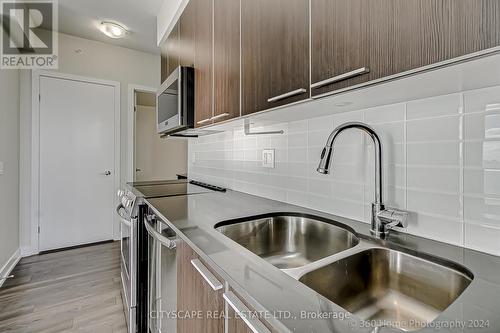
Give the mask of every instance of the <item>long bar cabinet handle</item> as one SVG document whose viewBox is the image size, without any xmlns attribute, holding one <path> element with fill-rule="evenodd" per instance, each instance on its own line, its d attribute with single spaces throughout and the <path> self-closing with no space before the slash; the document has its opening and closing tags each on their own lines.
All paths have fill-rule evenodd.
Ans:
<svg viewBox="0 0 500 333">
<path fill-rule="evenodd" d="M 259 320 L 252 315 L 250 310 L 233 292 L 229 291 L 225 293 L 224 292 L 223 297 L 227 303 L 245 323 L 248 327 L 253 333 L 271 333 L 271 331 Z"/>
<path fill-rule="evenodd" d="M 229 113 L 224 113 L 222 114 L 221 114 L 214 116 L 211 118 L 209 119 L 212 120 L 216 120 L 220 118 L 223 118 L 229 116 Z"/>
<path fill-rule="evenodd" d="M 307 90 L 303 88 L 299 88 L 301 89 L 294 90 L 284 94 L 269 98 L 267 101 L 270 102 L 275 102 L 281 100 L 297 95 L 307 92 Z"/>
<path fill-rule="evenodd" d="M 211 118 L 206 118 L 208 119 L 201 120 L 196 123 L 198 124 L 203 124 L 211 121 L 213 119 Z"/>
<path fill-rule="evenodd" d="M 315 89 L 318 88 L 322 87 L 326 85 L 338 82 L 357 76 L 371 72 L 369 71 L 371 70 L 367 67 L 363 67 L 358 69 L 338 75 L 315 83 L 311 84 L 311 88 Z"/>
<path fill-rule="evenodd" d="M 207 267 L 198 259 L 194 259 L 190 261 L 193 266 L 210 286 L 215 291 L 219 290 L 223 288 L 223 285 Z"/>
</svg>

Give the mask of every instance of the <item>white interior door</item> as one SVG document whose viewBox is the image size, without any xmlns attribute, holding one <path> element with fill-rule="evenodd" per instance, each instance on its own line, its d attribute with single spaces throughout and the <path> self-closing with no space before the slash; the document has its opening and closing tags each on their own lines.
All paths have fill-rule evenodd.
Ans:
<svg viewBox="0 0 500 333">
<path fill-rule="evenodd" d="M 52 77 L 40 76 L 40 154 L 39 189 L 39 223 L 40 227 L 39 246 L 41 251 L 113 239 L 114 186 L 115 162 L 114 156 L 115 138 L 114 122 L 115 86 Z"/>
</svg>

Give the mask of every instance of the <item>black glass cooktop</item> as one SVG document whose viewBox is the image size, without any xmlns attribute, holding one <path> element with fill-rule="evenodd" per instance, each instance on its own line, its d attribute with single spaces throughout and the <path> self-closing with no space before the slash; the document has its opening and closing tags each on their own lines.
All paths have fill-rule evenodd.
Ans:
<svg viewBox="0 0 500 333">
<path fill-rule="evenodd" d="M 184 195 L 196 194 L 212 192 L 212 190 L 199 186 L 191 184 L 187 181 L 182 182 L 176 182 L 151 185 L 135 185 L 134 188 L 142 194 L 144 198 L 149 198 L 162 197 Z"/>
</svg>

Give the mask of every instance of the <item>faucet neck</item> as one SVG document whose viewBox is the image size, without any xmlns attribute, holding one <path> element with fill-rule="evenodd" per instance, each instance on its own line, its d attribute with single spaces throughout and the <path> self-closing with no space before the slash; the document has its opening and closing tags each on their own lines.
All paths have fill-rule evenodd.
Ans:
<svg viewBox="0 0 500 333">
<path fill-rule="evenodd" d="M 374 204 L 378 204 L 383 206 L 383 194 L 382 179 L 383 175 L 382 166 L 382 147 L 381 142 L 377 134 L 372 127 L 363 123 L 359 122 L 348 122 L 337 127 L 330 135 L 327 141 L 325 149 L 331 151 L 335 141 L 339 135 L 341 133 L 345 130 L 354 128 L 362 131 L 368 135 L 372 139 L 374 147 L 374 178 L 375 182 L 374 195 Z M 330 159 L 330 154 L 328 154 L 326 161 L 326 169 L 330 168 L 329 167 Z"/>
</svg>

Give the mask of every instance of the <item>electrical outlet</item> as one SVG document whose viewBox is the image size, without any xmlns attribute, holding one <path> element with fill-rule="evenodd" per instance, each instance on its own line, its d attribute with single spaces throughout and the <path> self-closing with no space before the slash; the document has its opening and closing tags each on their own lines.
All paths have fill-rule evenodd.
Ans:
<svg viewBox="0 0 500 333">
<path fill-rule="evenodd" d="M 262 167 L 267 168 L 275 168 L 275 150 L 273 149 L 264 149 L 262 152 Z"/>
</svg>

